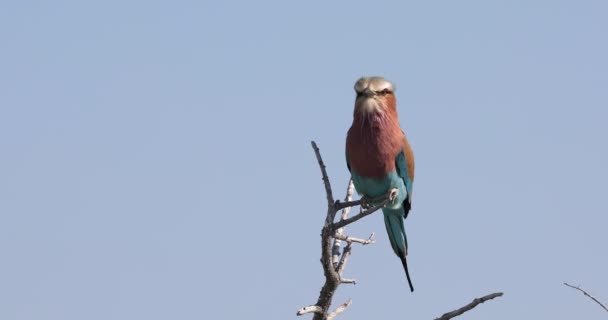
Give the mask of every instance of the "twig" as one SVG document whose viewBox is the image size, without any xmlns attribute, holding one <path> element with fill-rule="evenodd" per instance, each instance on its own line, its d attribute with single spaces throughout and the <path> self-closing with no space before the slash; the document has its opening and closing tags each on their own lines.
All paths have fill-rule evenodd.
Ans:
<svg viewBox="0 0 608 320">
<path fill-rule="evenodd" d="M 336 316 L 343 312 L 345 309 L 351 305 L 352 301 L 350 298 L 349 300 L 344 303 L 337 308 L 336 309 L 336 310 L 329 314 L 327 319 L 330 320 L 334 319 L 335 317 Z"/>
<path fill-rule="evenodd" d="M 313 305 L 311 305 L 300 309 L 297 311 L 297 315 L 300 316 L 309 313 L 316 313 L 321 312 L 321 308 L 319 306 Z"/>
<path fill-rule="evenodd" d="M 576 286 L 576 287 L 565 282 L 564 281 L 564 285 L 580 291 L 598 304 L 605 310 L 608 312 L 608 307 L 593 296 L 591 295 L 579 286 Z"/>
<path fill-rule="evenodd" d="M 324 163 L 320 154 L 320 151 L 315 142 L 311 140 L 311 144 L 314 151 L 320 168 L 322 173 L 322 178 L 326 192 L 326 195 L 328 203 L 328 207 L 332 209 L 334 202 L 333 195 L 330 182 L 326 171 L 326 167 Z M 327 218 L 326 223 L 331 223 L 335 217 L 336 210 L 328 210 L 328 214 Z"/>
<path fill-rule="evenodd" d="M 340 277 L 342 278 L 342 273 L 343 275 L 344 268 L 348 259 L 351 254 L 352 246 L 352 242 L 348 242 L 346 246 L 343 250 L 342 256 L 337 267 L 337 271 Z"/>
<path fill-rule="evenodd" d="M 360 205 L 362 202 L 362 200 L 361 199 L 353 201 L 347 200 L 343 202 L 337 202 L 334 204 L 334 208 L 337 210 L 343 209 L 344 208 L 348 208 Z"/>
<path fill-rule="evenodd" d="M 337 270 L 340 259 L 341 253 L 341 249 L 342 241 L 345 241 L 347 237 L 348 238 L 345 234 L 344 236 L 343 228 L 339 228 L 334 235 L 334 240 L 332 248 L 332 263 L 333 267 Z"/>
<path fill-rule="evenodd" d="M 348 184 L 345 198 L 345 202 L 349 203 L 350 202 L 351 202 L 354 191 L 354 184 L 352 180 L 353 179 L 351 179 Z M 335 211 L 342 209 L 341 220 L 347 219 L 349 215 L 352 205 L 348 207 L 338 208 L 334 207 Z"/>
<path fill-rule="evenodd" d="M 365 217 L 386 206 L 390 201 L 390 200 L 387 195 L 382 202 L 377 205 L 362 212 L 352 217 L 347 219 L 341 220 L 333 224 L 333 228 L 336 229 L 340 228 L 357 221 L 360 219 Z"/>
<path fill-rule="evenodd" d="M 370 244 L 375 243 L 375 241 L 374 237 L 375 233 L 371 234 L 368 239 L 363 239 L 347 236 L 343 234 L 341 234 L 335 233 L 337 234 L 333 237 L 335 238 L 343 241 L 359 243 L 363 245 L 367 245 Z"/>
<path fill-rule="evenodd" d="M 338 269 L 338 265 L 340 261 L 340 250 L 342 241 L 349 241 L 349 237 L 344 234 L 344 228 L 340 228 L 335 231 L 334 237 L 334 243 L 332 249 L 332 263 L 334 268 Z M 346 203 L 351 201 L 354 190 L 354 183 L 350 179 L 347 189 L 345 199 Z M 341 220 L 347 219 L 350 212 L 351 206 L 342 208 Z M 338 210 L 335 205 L 334 206 L 334 210 Z M 339 273 L 340 277 L 341 275 L 340 271 Z"/>
<path fill-rule="evenodd" d="M 340 276 L 340 283 L 345 284 L 356 284 L 356 280 L 343 278 L 343 272 L 347 261 L 351 254 L 352 244 L 356 242 L 365 245 L 375 242 L 373 241 L 374 232 L 370 235 L 369 239 L 362 239 L 346 236 L 344 227 L 340 227 L 334 236 L 334 250 L 336 250 L 336 244 L 341 244 L 342 241 L 346 241 L 347 243 L 343 250 L 340 258 L 335 266 L 339 276 Z M 354 185 L 352 179 L 349 182 L 345 199 L 346 202 L 350 202 L 354 189 Z M 341 221 L 347 219 L 350 211 L 351 207 L 344 207 L 342 210 Z M 337 251 L 339 252 L 339 246 Z M 336 258 L 335 254 L 333 258 Z"/>
<path fill-rule="evenodd" d="M 503 296 L 503 292 L 497 292 L 499 293 L 494 293 L 484 296 L 483 297 L 474 299 L 472 302 L 458 309 L 444 314 L 440 317 L 435 319 L 436 320 L 445 320 L 453 318 L 462 314 L 474 308 L 478 305 L 486 301 L 493 299 L 497 297 Z"/>
</svg>

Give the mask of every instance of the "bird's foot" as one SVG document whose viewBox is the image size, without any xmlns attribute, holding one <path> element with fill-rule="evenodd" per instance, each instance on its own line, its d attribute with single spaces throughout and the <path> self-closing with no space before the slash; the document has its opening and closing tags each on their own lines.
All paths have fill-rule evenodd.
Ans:
<svg viewBox="0 0 608 320">
<path fill-rule="evenodd" d="M 369 209 L 371 206 L 371 199 L 364 195 L 361 198 L 361 202 L 360 206 L 364 209 Z"/>
<path fill-rule="evenodd" d="M 360 206 L 364 209 L 368 209 L 372 207 L 374 204 L 378 204 L 386 200 L 386 197 L 388 196 L 389 203 L 393 204 L 397 197 L 400 191 L 396 188 L 391 188 L 387 194 L 387 195 L 378 197 L 374 198 L 371 198 L 365 195 L 364 194 L 361 198 L 361 202 Z"/>
<path fill-rule="evenodd" d="M 393 189 L 389 190 L 388 197 L 390 202 L 393 203 L 396 199 L 399 193 L 399 190 L 396 188 L 391 188 Z"/>
</svg>

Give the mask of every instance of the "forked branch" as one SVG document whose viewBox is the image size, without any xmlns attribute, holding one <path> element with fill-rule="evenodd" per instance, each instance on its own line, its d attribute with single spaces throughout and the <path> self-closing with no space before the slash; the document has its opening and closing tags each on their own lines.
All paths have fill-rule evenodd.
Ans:
<svg viewBox="0 0 608 320">
<path fill-rule="evenodd" d="M 352 217 L 349 217 L 351 207 L 361 205 L 362 200 L 352 201 L 353 187 L 352 181 L 349 182 L 344 202 L 334 201 L 331 185 L 319 149 L 313 140 L 311 144 L 320 167 L 328 204 L 326 217 L 321 233 L 321 262 L 324 272 L 325 280 L 316 303 L 302 308 L 297 311 L 298 316 L 310 313 L 314 313 L 313 320 L 331 320 L 348 308 L 353 303 L 350 299 L 336 308 L 333 312 L 329 311 L 334 295 L 339 285 L 343 283 L 356 283 L 356 279 L 348 279 L 341 277 L 349 257 L 352 253 L 353 243 L 359 243 L 363 245 L 374 243 L 373 232 L 367 240 L 346 235 L 345 226 L 355 222 L 377 211 L 387 205 L 391 199 L 389 195 L 373 200 L 374 206 L 363 211 Z M 486 301 L 503 295 L 503 293 L 494 293 L 477 299 L 463 307 L 447 313 L 435 320 L 447 320 L 462 314 L 474 308 L 478 305 Z M 338 210 L 343 210 L 339 221 L 334 222 Z M 342 242 L 346 242 L 346 246 L 342 247 Z"/>
<path fill-rule="evenodd" d="M 350 300 L 339 306 L 334 312 L 329 312 L 333 297 L 339 285 L 343 283 L 356 283 L 356 279 L 348 279 L 341 277 L 349 257 L 351 255 L 353 243 L 359 243 L 364 245 L 374 243 L 373 234 L 367 239 L 361 239 L 347 236 L 344 227 L 376 211 L 384 206 L 385 202 L 358 214 L 350 219 L 348 216 L 352 205 L 356 205 L 362 203 L 359 201 L 352 201 L 352 196 L 354 187 L 351 180 L 347 189 L 347 194 L 344 202 L 334 202 L 334 199 L 330 182 L 319 149 L 313 140 L 311 143 L 322 174 L 322 178 L 326 192 L 328 207 L 324 225 L 321 231 L 321 243 L 322 249 L 321 262 L 324 272 L 325 278 L 325 282 L 321 290 L 316 304 L 305 307 L 298 310 L 297 315 L 301 315 L 309 313 L 314 313 L 313 320 L 325 320 L 332 319 L 345 310 L 353 302 Z M 340 220 L 334 223 L 336 215 L 339 210 L 343 210 Z M 342 246 L 342 241 L 346 241 L 346 245 L 340 253 Z"/>
</svg>

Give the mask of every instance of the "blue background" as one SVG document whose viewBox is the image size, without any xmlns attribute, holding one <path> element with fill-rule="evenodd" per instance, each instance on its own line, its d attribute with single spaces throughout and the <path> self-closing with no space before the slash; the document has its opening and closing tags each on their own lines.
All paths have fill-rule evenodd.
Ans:
<svg viewBox="0 0 608 320">
<path fill-rule="evenodd" d="M 357 286 L 341 286 L 335 304 L 352 297 L 353 303 L 341 319 L 434 318 L 482 295 L 502 290 L 506 295 L 466 314 L 466 319 L 604 319 L 606 312 L 579 293 L 562 285 L 563 280 L 581 286 L 608 302 L 607 214 L 608 60 L 608 3 L 604 1 L 309 1 L 300 3 L 279 1 L 0 1 L 0 319 L 295 319 L 296 309 L 315 302 L 323 280 L 320 263 L 319 233 L 325 214 L 325 194 L 309 140 L 315 139 L 321 148 L 337 197 L 343 195 L 349 175 L 344 160 L 344 139 L 352 118 L 353 84 L 361 75 L 381 75 L 396 82 L 400 120 L 414 148 L 417 163 L 413 209 L 406 222 L 410 246 L 409 263 L 416 291 L 410 294 L 399 260 L 392 254 L 379 213 L 348 227 L 350 235 L 364 237 L 375 230 L 378 240 L 375 245 L 355 248 L 344 276 L 358 279 Z"/>
</svg>

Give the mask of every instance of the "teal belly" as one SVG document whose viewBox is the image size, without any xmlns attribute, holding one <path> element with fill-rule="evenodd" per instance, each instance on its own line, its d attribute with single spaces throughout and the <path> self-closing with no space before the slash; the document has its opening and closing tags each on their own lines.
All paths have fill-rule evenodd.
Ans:
<svg viewBox="0 0 608 320">
<path fill-rule="evenodd" d="M 390 189 L 395 188 L 399 190 L 397 197 L 393 203 L 388 205 L 387 208 L 393 209 L 397 209 L 401 208 L 403 201 L 408 197 L 403 179 L 394 171 L 389 173 L 382 178 L 363 177 L 358 175 L 353 170 L 352 177 L 355 188 L 359 194 L 367 196 L 369 198 L 377 198 L 386 195 Z"/>
</svg>

